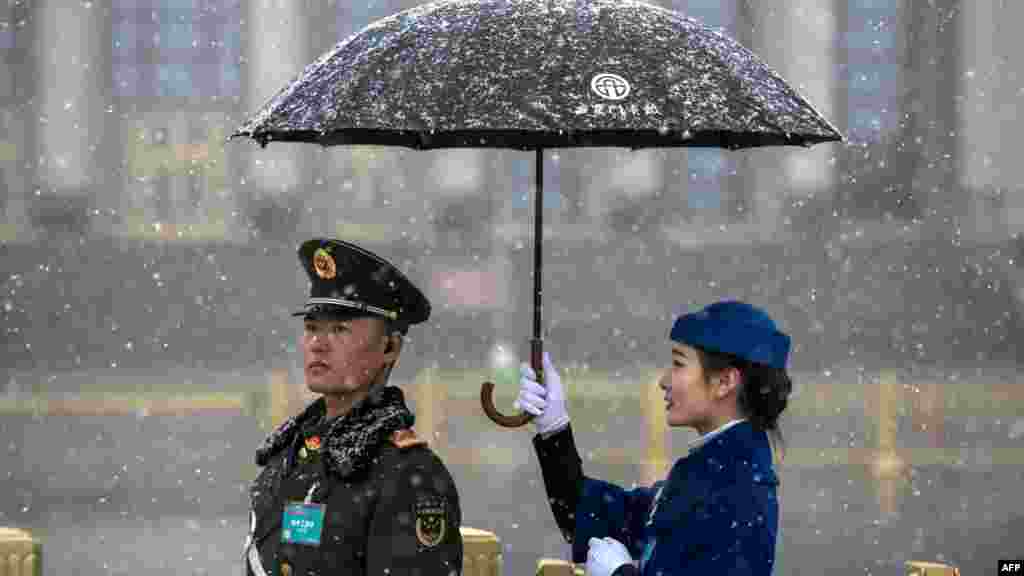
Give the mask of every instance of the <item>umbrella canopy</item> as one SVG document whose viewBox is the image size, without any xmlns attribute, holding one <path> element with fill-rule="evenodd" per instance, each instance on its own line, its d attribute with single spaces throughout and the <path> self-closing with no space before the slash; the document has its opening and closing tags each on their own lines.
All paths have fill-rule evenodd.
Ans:
<svg viewBox="0 0 1024 576">
<path fill-rule="evenodd" d="M 805 145 L 841 139 L 837 130 L 756 55 L 722 33 L 678 13 L 645 3 L 628 0 L 453 0 L 420 6 L 378 21 L 345 40 L 307 67 L 300 77 L 278 93 L 235 133 L 266 143 L 273 140 L 315 142 L 325 146 L 341 144 L 393 145 L 421 149 L 456 147 L 490 147 L 524 149 L 591 146 L 642 147 L 708 146 L 734 149 L 770 145 Z"/>
<path fill-rule="evenodd" d="M 541 379 L 542 241 L 543 148 L 562 147 L 715 147 L 733 149 L 779 145 L 805 146 L 842 139 L 838 131 L 754 54 L 722 33 L 675 12 L 634 0 L 447 0 L 414 8 L 375 22 L 322 55 L 245 122 L 231 137 L 248 136 L 264 146 L 271 141 L 310 142 L 324 146 L 366 144 L 428 149 L 461 147 L 536 150 L 534 237 L 534 313 L 531 363 Z M 501 426 L 518 427 L 531 420 L 530 414 L 502 415 L 494 408 L 490 381 L 481 388 L 481 402 L 487 415 Z"/>
</svg>

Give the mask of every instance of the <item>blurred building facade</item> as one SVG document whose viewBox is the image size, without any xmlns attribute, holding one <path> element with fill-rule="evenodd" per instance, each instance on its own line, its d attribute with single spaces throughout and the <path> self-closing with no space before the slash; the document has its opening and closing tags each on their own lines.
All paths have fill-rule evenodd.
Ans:
<svg viewBox="0 0 1024 576">
<path fill-rule="evenodd" d="M 189 295 L 157 338 L 140 325 L 136 339 L 149 338 L 157 354 L 172 332 L 199 325 L 207 336 L 234 325 L 239 340 L 222 354 L 258 357 L 270 352 L 252 342 L 303 289 L 290 255 L 292 244 L 313 233 L 337 235 L 379 247 L 413 270 L 438 304 L 437 334 L 450 341 L 422 349 L 423 354 L 491 345 L 495 333 L 529 333 L 533 154 L 487 150 L 418 152 L 378 148 L 337 149 L 224 142 L 232 129 L 319 54 L 369 22 L 420 3 L 414 0 L 343 1 L 117 0 L 109 3 L 7 2 L 0 4 L 0 234 L 5 269 L 19 270 L 20 280 L 7 280 L 8 295 L 6 355 L 12 366 L 37 366 L 43 350 L 25 348 L 25 339 L 42 339 L 50 301 L 94 294 L 90 331 L 117 335 L 94 352 L 108 359 L 112 343 L 124 340 L 118 305 L 142 287 Z M 1019 328 L 1024 297 L 1024 175 L 1010 139 L 1022 122 L 1015 113 L 1023 89 L 1017 37 L 1006 27 L 1024 15 L 1017 2 L 804 0 L 768 4 L 733 0 L 659 0 L 661 4 L 718 26 L 758 52 L 846 134 L 850 144 L 734 153 L 711 150 L 640 151 L 566 150 L 546 156 L 547 318 L 552 339 L 563 343 L 565 354 L 587 357 L 586 349 L 620 347 L 624 355 L 650 344 L 638 335 L 680 308 L 728 295 L 760 300 L 806 341 L 843 342 L 826 350 L 807 343 L 804 354 L 842 358 L 876 345 L 878 355 L 911 355 L 923 361 L 957 353 L 976 336 L 1011 359 L 1021 357 L 1010 333 Z M 82 335 L 67 339 L 52 366 L 73 366 Z M 278 273 L 263 279 L 246 269 L 279 252 Z M 114 275 L 131 269 L 136 277 L 109 285 L 98 260 Z"/>
</svg>

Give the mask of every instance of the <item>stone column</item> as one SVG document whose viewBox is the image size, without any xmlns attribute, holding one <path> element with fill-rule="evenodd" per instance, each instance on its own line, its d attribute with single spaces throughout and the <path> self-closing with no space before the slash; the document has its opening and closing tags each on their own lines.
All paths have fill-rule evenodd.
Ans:
<svg viewBox="0 0 1024 576">
<path fill-rule="evenodd" d="M 752 2 L 749 7 L 753 27 L 750 47 L 799 92 L 827 119 L 840 126 L 838 109 L 838 71 L 836 49 L 837 17 L 836 11 L 840 9 L 833 0 L 794 0 L 786 3 Z M 826 195 L 831 197 L 837 144 L 819 144 L 810 149 L 778 148 L 749 151 L 754 218 L 762 227 L 762 239 L 772 238 L 783 225 L 784 216 L 783 209 L 789 198 Z"/>
<path fill-rule="evenodd" d="M 107 29 L 102 24 L 104 11 L 96 4 L 77 2 L 70 3 L 44 2 L 39 5 L 35 14 L 37 45 L 39 109 L 38 146 L 38 179 L 41 186 L 40 194 L 31 201 L 30 210 L 37 224 L 49 229 L 62 229 L 81 233 L 91 228 L 91 209 L 90 188 L 97 175 L 97 150 L 103 130 L 104 114 L 103 83 L 108 81 L 100 42 L 110 41 L 95 31 Z"/>
<path fill-rule="evenodd" d="M 32 229 L 27 217 L 26 203 L 29 191 L 27 169 L 33 159 L 29 130 L 34 129 L 35 122 L 31 121 L 36 115 L 28 103 L 31 99 L 35 86 L 18 83 L 15 79 L 30 76 L 34 71 L 35 63 L 26 47 L 27 41 L 33 34 L 31 8 L 23 3 L 0 3 L 0 243 L 13 242 L 30 242 Z"/>
<path fill-rule="evenodd" d="M 307 24 L 303 9 L 305 3 L 282 0 L 254 0 L 249 3 L 246 17 L 248 38 L 248 65 L 247 108 L 250 113 L 255 111 L 295 78 L 311 60 L 308 49 Z M 277 142 L 262 149 L 253 143 L 249 156 L 248 182 L 251 195 L 247 212 L 264 237 L 289 238 L 299 220 L 302 205 L 299 189 L 304 181 L 302 155 L 312 153 L 311 144 Z"/>
<path fill-rule="evenodd" d="M 959 247 L 968 203 L 961 188 L 958 163 L 960 139 L 956 135 L 959 114 L 956 95 L 964 71 L 958 67 L 957 56 L 963 44 L 960 38 L 961 22 L 966 13 L 960 11 L 960 3 L 953 0 L 936 0 L 928 5 L 910 4 L 906 18 L 908 23 L 907 42 L 910 48 L 904 83 L 912 89 L 905 104 L 908 119 L 901 137 L 911 152 L 920 156 L 910 175 L 909 188 L 914 195 L 924 200 L 922 239 L 930 241 L 947 240 Z"/>
<path fill-rule="evenodd" d="M 1024 234 L 1024 165 L 1017 160 L 1015 139 L 1024 127 L 1024 121 L 1017 113 L 1024 90 L 1024 73 L 1021 68 L 1019 55 L 1024 48 L 1024 42 L 1014 30 L 1014 24 L 1024 18 L 1024 5 L 1018 2 L 974 2 L 962 4 L 960 24 L 962 72 L 959 76 L 958 121 L 960 185 L 968 195 L 971 228 L 981 242 L 990 237 L 1005 238 L 1005 234 Z"/>
<path fill-rule="evenodd" d="M 30 189 L 26 180 L 24 166 L 31 159 L 27 139 L 29 127 L 25 119 L 25 105 L 18 105 L 8 109 L 0 108 L 0 194 L 4 197 L 0 205 L 0 244 L 7 242 L 30 242 L 33 237 L 31 225 L 28 220 L 27 201 Z"/>
<path fill-rule="evenodd" d="M 924 206 L 920 226 L 920 257 L 935 263 L 937 289 L 905 298 L 905 308 L 918 308 L 921 319 L 928 318 L 928 332 L 920 336 L 914 360 L 929 361 L 941 365 L 962 354 L 962 348 L 973 343 L 959 341 L 957 334 L 957 309 L 965 305 L 962 296 L 971 276 L 953 261 L 971 241 L 963 236 L 970 220 L 970 202 L 960 184 L 960 140 L 956 134 L 960 114 L 956 97 L 963 71 L 957 58 L 963 44 L 960 38 L 961 3 L 954 0 L 936 0 L 929 3 L 908 3 L 906 18 L 907 65 L 904 69 L 904 84 L 909 90 L 904 97 L 903 110 L 906 120 L 898 137 L 908 151 L 904 156 L 910 167 L 902 184 Z M 903 333 L 912 335 L 914 315 L 907 315 L 904 320 Z"/>
<path fill-rule="evenodd" d="M 165 238 L 172 239 L 189 234 L 189 225 L 198 224 L 198 219 L 194 218 L 189 206 L 189 173 L 192 144 L 189 132 L 189 118 L 184 110 L 179 109 L 166 115 L 167 136 L 171 152 L 168 160 L 174 167 L 167 179 L 167 221 L 163 227 L 162 231 Z"/>
<path fill-rule="evenodd" d="M 1018 117 L 1019 104 L 1024 98 L 1024 74 L 1019 56 L 1024 48 L 1024 42 L 1014 26 L 1024 16 L 1024 5 L 1019 2 L 975 2 L 963 4 L 960 23 L 962 72 L 959 76 L 958 121 L 960 187 L 967 196 L 974 217 L 969 219 L 975 242 L 1009 243 L 1008 254 L 996 260 L 1005 275 L 1019 314 L 1024 313 L 1024 165 L 1018 159 L 1016 137 L 1024 127 L 1024 120 Z"/>
</svg>

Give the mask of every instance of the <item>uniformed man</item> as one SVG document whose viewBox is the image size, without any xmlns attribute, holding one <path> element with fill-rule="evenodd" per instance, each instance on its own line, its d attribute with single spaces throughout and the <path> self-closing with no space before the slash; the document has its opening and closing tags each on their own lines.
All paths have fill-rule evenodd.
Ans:
<svg viewBox="0 0 1024 576">
<path fill-rule="evenodd" d="M 300 245 L 299 258 L 311 281 L 311 294 L 303 310 L 294 314 L 304 318 L 303 349 L 304 373 L 308 389 L 322 396 L 275 430 L 258 449 L 256 459 L 262 470 L 251 488 L 250 532 L 245 547 L 247 574 L 283 576 L 314 574 L 451 576 L 462 573 L 461 511 L 457 489 L 445 465 L 412 430 L 414 419 L 399 388 L 386 384 L 409 325 L 425 322 L 431 309 L 428 300 L 399 270 L 381 258 L 354 245 L 334 239 L 314 239 Z"/>
</svg>

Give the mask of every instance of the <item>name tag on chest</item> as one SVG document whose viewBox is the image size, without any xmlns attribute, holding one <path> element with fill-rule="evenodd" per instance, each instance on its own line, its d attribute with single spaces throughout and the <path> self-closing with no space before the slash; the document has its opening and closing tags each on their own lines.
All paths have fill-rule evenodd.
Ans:
<svg viewBox="0 0 1024 576">
<path fill-rule="evenodd" d="M 320 546 L 325 514 L 325 505 L 313 503 L 289 503 L 283 511 L 281 540 L 284 543 Z"/>
</svg>

